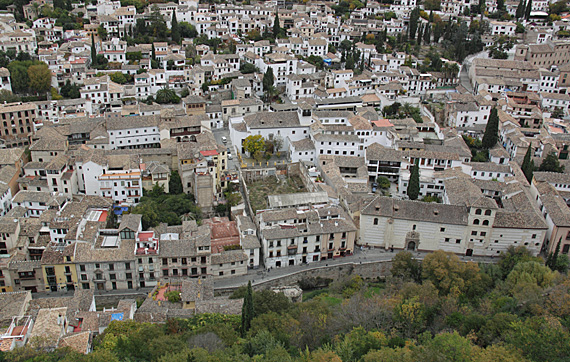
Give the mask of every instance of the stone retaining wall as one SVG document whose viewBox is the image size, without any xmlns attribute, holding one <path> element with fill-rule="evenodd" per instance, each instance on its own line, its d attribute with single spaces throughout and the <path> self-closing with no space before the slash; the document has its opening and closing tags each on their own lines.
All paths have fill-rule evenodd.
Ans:
<svg viewBox="0 0 570 362">
<path fill-rule="evenodd" d="M 327 265 L 316 267 L 307 267 L 307 269 L 299 271 L 283 276 L 272 278 L 271 273 L 265 275 L 265 277 L 259 276 L 259 279 L 256 278 L 252 283 L 254 290 L 261 290 L 273 287 L 278 287 L 296 285 L 301 279 L 308 278 L 315 278 L 319 277 L 323 278 L 336 279 L 353 274 L 357 274 L 364 278 L 369 278 L 384 277 L 390 275 L 390 270 L 392 265 L 392 261 L 374 261 L 370 262 L 349 262 L 341 264 L 328 266 Z M 239 286 L 231 286 L 233 287 L 215 288 L 215 292 L 221 295 L 231 294 Z"/>
</svg>

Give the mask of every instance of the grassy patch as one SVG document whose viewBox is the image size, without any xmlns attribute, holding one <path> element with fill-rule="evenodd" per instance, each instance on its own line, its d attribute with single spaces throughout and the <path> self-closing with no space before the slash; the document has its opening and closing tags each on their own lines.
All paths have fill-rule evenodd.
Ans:
<svg viewBox="0 0 570 362">
<path fill-rule="evenodd" d="M 333 297 L 329 296 L 322 296 L 321 298 L 331 306 L 333 306 L 338 305 L 342 303 L 342 298 Z"/>
<path fill-rule="evenodd" d="M 371 287 L 368 287 L 364 294 L 365 297 L 368 298 L 372 297 L 372 296 L 380 294 L 380 293 L 383 288 L 375 286 Z"/>
<path fill-rule="evenodd" d="M 250 202 L 254 212 L 268 208 L 267 200 L 267 196 L 272 195 L 287 194 L 298 193 L 307 191 L 301 179 L 297 176 L 289 177 L 283 180 L 278 180 L 276 177 L 272 176 L 248 184 L 249 196 Z"/>
<path fill-rule="evenodd" d="M 318 296 L 327 293 L 328 295 L 328 289 L 326 288 L 322 288 L 324 289 L 319 289 L 313 290 L 306 292 L 303 293 L 303 302 L 307 301 L 314 298 Z"/>
</svg>

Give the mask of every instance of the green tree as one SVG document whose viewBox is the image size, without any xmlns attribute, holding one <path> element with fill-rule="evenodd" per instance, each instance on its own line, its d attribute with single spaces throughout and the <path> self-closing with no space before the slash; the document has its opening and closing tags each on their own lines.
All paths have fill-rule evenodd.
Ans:
<svg viewBox="0 0 570 362">
<path fill-rule="evenodd" d="M 28 68 L 29 86 L 30 89 L 39 94 L 47 93 L 51 88 L 52 73 L 47 64 L 43 63 L 32 65 Z"/>
<path fill-rule="evenodd" d="M 265 151 L 265 141 L 262 135 L 250 135 L 244 140 L 243 145 L 244 148 L 246 152 L 253 156 L 256 152 L 261 152 Z"/>
<path fill-rule="evenodd" d="M 543 171 L 560 173 L 564 172 L 564 166 L 560 166 L 559 160 L 557 156 L 554 152 L 550 152 L 544 159 L 539 167 L 539 171 Z"/>
<path fill-rule="evenodd" d="M 110 75 L 110 79 L 114 82 L 120 84 L 124 84 L 128 82 L 127 77 L 121 72 L 115 72 Z"/>
<path fill-rule="evenodd" d="M 410 173 L 410 178 L 408 182 L 407 190 L 407 194 L 410 200 L 415 200 L 418 198 L 420 190 L 420 177 L 419 166 L 416 162 L 411 168 Z"/>
<path fill-rule="evenodd" d="M 97 33 L 99 38 L 103 41 L 105 41 L 106 40 L 108 35 L 107 31 L 103 25 L 100 25 L 97 29 Z"/>
<path fill-rule="evenodd" d="M 170 175 L 169 184 L 169 194 L 182 194 L 183 192 L 183 188 L 181 179 L 179 174 L 177 170 L 172 170 Z"/>
<path fill-rule="evenodd" d="M 498 112 L 495 106 L 491 111 L 489 119 L 486 126 L 484 135 L 482 141 L 482 147 L 485 149 L 490 149 L 494 147 L 498 140 L 498 131 L 499 121 Z"/>
<path fill-rule="evenodd" d="M 10 74 L 12 88 L 15 93 L 26 93 L 29 88 L 29 83 L 28 66 L 27 62 L 12 61 L 8 67 Z"/>
<path fill-rule="evenodd" d="M 267 67 L 267 69 L 263 77 L 262 83 L 263 87 L 263 91 L 267 94 L 265 96 L 269 98 L 273 91 L 274 85 L 274 75 L 272 67 Z"/>
<path fill-rule="evenodd" d="M 480 281 L 479 269 L 476 263 L 465 263 L 460 260 L 458 256 L 450 252 L 446 252 L 439 250 L 426 256 L 422 264 L 422 277 L 430 280 L 442 295 L 452 294 L 457 295 L 468 292 L 473 287 Z"/>
<path fill-rule="evenodd" d="M 528 2 L 525 9 L 526 13 L 525 14 L 525 18 L 528 22 L 530 20 L 530 16 L 532 9 L 532 0 L 528 0 Z"/>
<path fill-rule="evenodd" d="M 95 67 L 97 64 L 97 54 L 96 47 L 93 34 L 91 34 L 91 59 L 92 67 Z"/>
<path fill-rule="evenodd" d="M 175 92 L 175 91 L 169 88 L 163 87 L 165 88 L 160 89 L 156 94 L 156 102 L 160 104 L 176 104 L 180 103 L 181 99 L 180 98 Z"/>
<path fill-rule="evenodd" d="M 503 278 L 507 277 L 509 274 L 518 263 L 529 261 L 540 261 L 540 258 L 533 257 L 529 250 L 523 246 L 515 247 L 510 245 L 506 251 L 500 254 L 500 260 L 498 263 Z"/>
<path fill-rule="evenodd" d="M 248 74 L 253 73 L 257 71 L 257 67 L 254 64 L 242 62 L 242 63 L 240 66 L 240 72 L 243 74 Z"/>
<path fill-rule="evenodd" d="M 532 149 L 532 145 L 529 144 L 529 146 L 526 153 L 525 154 L 521 168 L 528 182 L 531 183 L 532 181 L 534 169 L 535 169 L 534 162 L 531 158 Z"/>
<path fill-rule="evenodd" d="M 288 311 L 292 308 L 292 304 L 290 300 L 282 293 L 277 293 L 269 289 L 265 289 L 265 290 L 254 292 L 252 301 L 255 306 L 255 310 L 253 316 L 256 317 L 260 316 L 266 313 L 273 312 L 280 314 L 282 314 Z"/>
<path fill-rule="evenodd" d="M 174 11 L 172 12 L 171 27 L 171 38 L 174 43 L 179 44 L 181 36 L 179 27 L 178 22 L 176 16 L 176 12 Z"/>
<path fill-rule="evenodd" d="M 524 17 L 525 13 L 525 0 L 520 0 L 516 10 L 516 16 L 515 14 L 516 19 L 520 19 Z"/>
<path fill-rule="evenodd" d="M 383 176 L 379 176 L 378 178 L 377 176 L 376 182 L 381 189 L 389 189 L 391 185 L 389 179 Z"/>
<path fill-rule="evenodd" d="M 155 48 L 154 43 L 152 43 L 151 48 L 151 61 L 153 61 L 157 62 L 156 56 L 156 52 Z"/>
<path fill-rule="evenodd" d="M 542 361 L 557 361 L 561 362 L 566 361 L 570 353 L 570 335 L 563 327 L 558 320 L 553 320 L 545 316 L 535 316 L 522 321 L 513 322 L 512 326 L 505 334 L 506 343 L 520 349 L 525 357 L 537 362 Z"/>
<path fill-rule="evenodd" d="M 392 276 L 401 278 L 405 280 L 412 280 L 417 282 L 421 282 L 421 265 L 413 256 L 411 252 L 405 251 L 401 251 L 393 258 L 391 272 Z"/>
<path fill-rule="evenodd" d="M 198 36 L 197 31 L 194 25 L 190 24 L 187 22 L 180 22 L 179 25 L 180 32 L 181 38 L 194 38 Z"/>
<path fill-rule="evenodd" d="M 244 337 L 251 327 L 251 321 L 253 320 L 254 316 L 253 291 L 252 292 L 251 280 L 248 283 L 247 289 L 242 308 L 241 322 L 240 331 L 241 336 Z"/>
<path fill-rule="evenodd" d="M 279 22 L 278 8 L 277 10 L 276 8 L 275 13 L 273 28 L 273 36 L 276 40 L 280 35 L 281 33 L 280 20 Z"/>
<path fill-rule="evenodd" d="M 418 21 L 420 17 L 420 11 L 419 7 L 417 7 L 412 10 L 410 14 L 409 27 L 409 31 L 408 35 L 410 39 L 415 39 L 418 25 Z"/>
<path fill-rule="evenodd" d="M 500 13 L 501 12 L 505 11 L 505 7 L 504 0 L 497 0 L 497 9 Z"/>
<path fill-rule="evenodd" d="M 548 287 L 553 283 L 554 277 L 554 273 L 546 266 L 542 265 L 542 263 L 535 261 L 525 261 L 517 264 L 509 274 L 507 277 L 507 281 L 512 287 L 516 287 L 519 283 L 530 283 L 542 288 Z"/>
</svg>

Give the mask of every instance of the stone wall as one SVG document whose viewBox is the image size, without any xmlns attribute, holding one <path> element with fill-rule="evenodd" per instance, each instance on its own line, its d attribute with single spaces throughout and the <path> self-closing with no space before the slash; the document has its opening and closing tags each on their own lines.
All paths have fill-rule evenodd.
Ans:
<svg viewBox="0 0 570 362">
<path fill-rule="evenodd" d="M 368 278 L 385 277 L 390 275 L 390 270 L 392 266 L 392 261 L 374 261 L 372 262 L 349 262 L 341 264 L 328 266 L 326 264 L 322 266 L 314 267 L 307 266 L 307 269 L 299 271 L 286 275 L 280 277 L 272 278 L 270 272 L 263 280 L 261 276 L 253 281 L 252 285 L 255 290 L 260 290 L 277 287 L 296 285 L 301 280 L 305 278 L 315 278 L 319 277 L 333 279 L 338 279 L 348 275 L 357 274 L 364 278 Z M 215 288 L 215 292 L 221 295 L 231 294 L 238 286 L 233 287 L 219 288 Z"/>
<path fill-rule="evenodd" d="M 131 299 L 135 300 L 140 299 L 144 299 L 148 296 L 148 292 L 143 291 L 145 290 L 141 290 L 136 292 L 131 293 L 117 294 L 95 294 L 95 299 L 97 306 L 103 306 L 107 307 L 114 306 L 116 307 L 120 300 Z"/>
</svg>

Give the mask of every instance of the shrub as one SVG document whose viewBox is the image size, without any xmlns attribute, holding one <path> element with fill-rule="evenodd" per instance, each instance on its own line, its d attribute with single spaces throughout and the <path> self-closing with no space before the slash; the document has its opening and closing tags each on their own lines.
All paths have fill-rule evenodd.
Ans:
<svg viewBox="0 0 570 362">
<path fill-rule="evenodd" d="M 180 302 L 181 301 L 180 292 L 178 291 L 170 291 L 165 293 L 165 296 L 169 302 L 174 303 Z"/>
</svg>

